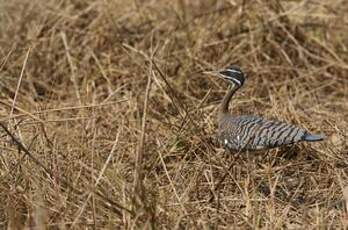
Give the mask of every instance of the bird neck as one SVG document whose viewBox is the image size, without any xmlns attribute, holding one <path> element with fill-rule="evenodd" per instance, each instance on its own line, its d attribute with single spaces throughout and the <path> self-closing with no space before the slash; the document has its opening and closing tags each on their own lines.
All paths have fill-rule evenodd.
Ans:
<svg viewBox="0 0 348 230">
<path fill-rule="evenodd" d="M 220 107 L 220 113 L 221 115 L 228 114 L 229 112 L 229 103 L 231 99 L 234 94 L 240 87 L 239 87 L 236 85 L 230 85 L 228 89 L 228 91 L 224 97 Z"/>
</svg>

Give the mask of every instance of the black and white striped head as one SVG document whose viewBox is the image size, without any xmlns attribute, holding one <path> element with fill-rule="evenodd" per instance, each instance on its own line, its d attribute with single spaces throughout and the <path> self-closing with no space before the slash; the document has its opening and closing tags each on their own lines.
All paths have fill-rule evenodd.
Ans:
<svg viewBox="0 0 348 230">
<path fill-rule="evenodd" d="M 245 75 L 244 74 L 240 69 L 239 67 L 231 65 L 225 69 L 219 71 L 215 71 L 207 72 L 208 73 L 213 74 L 231 83 L 232 83 L 238 87 L 241 87 L 244 83 L 245 79 Z"/>
<path fill-rule="evenodd" d="M 240 69 L 239 67 L 235 66 L 232 65 L 218 72 L 220 76 L 221 77 L 226 80 L 233 83 L 237 86 L 240 87 L 244 84 L 245 78 L 244 74 Z"/>
</svg>

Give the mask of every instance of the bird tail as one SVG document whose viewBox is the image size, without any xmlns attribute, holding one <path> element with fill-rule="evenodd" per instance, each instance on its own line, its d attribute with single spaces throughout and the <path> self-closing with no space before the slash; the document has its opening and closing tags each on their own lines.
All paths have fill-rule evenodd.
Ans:
<svg viewBox="0 0 348 230">
<path fill-rule="evenodd" d="M 303 136 L 303 140 L 305 141 L 312 142 L 320 141 L 324 139 L 326 137 L 322 134 L 318 135 L 306 134 Z"/>
</svg>

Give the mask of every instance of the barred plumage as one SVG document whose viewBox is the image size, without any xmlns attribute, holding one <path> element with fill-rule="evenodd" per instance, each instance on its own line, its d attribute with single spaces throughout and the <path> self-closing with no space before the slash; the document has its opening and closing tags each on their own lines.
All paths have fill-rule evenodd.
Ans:
<svg viewBox="0 0 348 230">
<path fill-rule="evenodd" d="M 291 124 L 288 124 L 284 122 L 266 120 L 266 119 L 250 115 L 236 116 L 232 116 L 228 111 L 229 102 L 234 94 L 243 84 L 245 80 L 244 73 L 237 67 L 231 66 L 226 69 L 221 71 L 214 71 L 208 72 L 218 76 L 228 81 L 231 85 L 229 90 L 222 101 L 219 113 L 219 123 L 218 138 L 220 142 L 226 149 L 239 151 L 244 150 L 256 150 L 267 149 L 284 145 L 291 144 L 301 141 L 318 141 L 323 140 L 324 136 L 322 135 L 312 135 L 304 129 Z"/>
</svg>

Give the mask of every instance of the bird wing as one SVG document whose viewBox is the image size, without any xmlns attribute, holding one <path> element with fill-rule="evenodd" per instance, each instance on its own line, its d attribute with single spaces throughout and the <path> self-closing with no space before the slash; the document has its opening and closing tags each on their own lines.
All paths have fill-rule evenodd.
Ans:
<svg viewBox="0 0 348 230">
<path fill-rule="evenodd" d="M 236 119 L 239 129 L 239 135 L 238 137 L 241 148 L 255 150 L 269 148 L 277 147 L 282 145 L 291 144 L 302 140 L 307 131 L 294 125 L 279 121 L 267 120 L 259 117 L 253 116 L 241 116 Z"/>
</svg>

